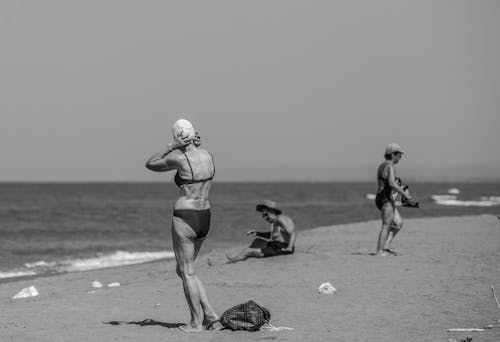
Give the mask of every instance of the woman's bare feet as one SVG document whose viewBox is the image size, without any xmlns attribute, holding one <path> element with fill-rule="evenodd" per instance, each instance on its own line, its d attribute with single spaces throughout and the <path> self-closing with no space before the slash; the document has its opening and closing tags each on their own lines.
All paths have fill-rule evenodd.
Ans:
<svg viewBox="0 0 500 342">
<path fill-rule="evenodd" d="M 177 328 L 183 332 L 188 333 L 193 333 L 200 332 L 204 329 L 201 327 L 194 327 L 190 324 L 185 324 L 180 326 Z"/>
<path fill-rule="evenodd" d="M 212 329 L 214 324 L 218 322 L 219 318 L 218 316 L 214 314 L 215 315 L 205 315 L 202 325 L 205 330 L 210 330 Z"/>
<path fill-rule="evenodd" d="M 397 252 L 394 252 L 396 251 L 389 249 L 391 248 L 387 248 L 383 249 L 383 251 L 395 256 L 397 256 Z"/>
<path fill-rule="evenodd" d="M 235 257 L 232 257 L 227 254 L 225 255 L 227 260 L 226 263 L 234 263 L 238 261 Z"/>
</svg>

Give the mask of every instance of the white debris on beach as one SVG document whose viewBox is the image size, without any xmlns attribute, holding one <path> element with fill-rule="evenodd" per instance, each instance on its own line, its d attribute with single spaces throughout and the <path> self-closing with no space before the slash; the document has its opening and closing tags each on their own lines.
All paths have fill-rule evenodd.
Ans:
<svg viewBox="0 0 500 342">
<path fill-rule="evenodd" d="M 110 283 L 106 286 L 109 287 L 119 287 L 121 286 L 119 282 L 113 282 L 111 283 Z"/>
<path fill-rule="evenodd" d="M 331 283 L 327 282 L 325 282 L 318 287 L 318 292 L 322 294 L 332 294 L 336 293 L 337 290 L 333 287 Z"/>
<path fill-rule="evenodd" d="M 103 284 L 101 282 L 97 281 L 93 281 L 92 283 L 92 287 L 95 288 L 102 288 L 103 286 Z"/>
<path fill-rule="evenodd" d="M 39 295 L 39 293 L 35 287 L 36 286 L 29 286 L 31 287 L 23 288 L 22 290 L 12 297 L 12 299 L 18 299 L 22 298 L 35 297 Z"/>
</svg>

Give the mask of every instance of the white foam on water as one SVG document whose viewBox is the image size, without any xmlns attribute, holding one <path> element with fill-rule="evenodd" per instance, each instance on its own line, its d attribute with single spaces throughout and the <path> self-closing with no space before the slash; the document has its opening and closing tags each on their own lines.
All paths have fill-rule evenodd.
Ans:
<svg viewBox="0 0 500 342">
<path fill-rule="evenodd" d="M 435 201 L 435 203 L 439 205 L 452 206 L 463 206 L 490 207 L 500 205 L 500 196 L 483 196 L 478 200 L 459 200 L 456 195 L 434 195 L 430 197 Z"/>
<path fill-rule="evenodd" d="M 371 193 L 368 193 L 365 195 L 366 199 L 370 200 L 374 200 L 376 197 L 376 195 Z"/>
<path fill-rule="evenodd" d="M 448 188 L 448 193 L 453 195 L 457 195 L 460 194 L 460 190 L 456 188 L 450 188 L 449 190 Z"/>
<path fill-rule="evenodd" d="M 497 205 L 500 205 L 500 203 L 496 203 L 491 201 L 473 201 L 453 200 L 440 200 L 435 202 L 440 205 L 455 206 L 468 206 L 489 207 Z"/>
<path fill-rule="evenodd" d="M 5 278 L 11 278 L 56 273 L 86 271 L 114 267 L 124 266 L 144 263 L 164 259 L 171 259 L 175 257 L 175 253 L 171 251 L 149 252 L 136 252 L 118 251 L 111 254 L 100 255 L 90 258 L 83 258 L 63 260 L 55 262 L 47 262 L 43 260 L 24 264 L 25 269 L 16 269 L 5 272 L 0 272 L 0 279 Z"/>
<path fill-rule="evenodd" d="M 170 251 L 158 252 L 134 252 L 118 251 L 112 254 L 100 256 L 99 257 L 84 259 L 75 259 L 64 262 L 59 266 L 59 270 L 63 272 L 72 272 L 83 271 L 129 265 L 138 264 L 157 260 L 174 258 L 174 252 Z"/>
<path fill-rule="evenodd" d="M 457 196 L 453 195 L 432 195 L 431 198 L 435 201 L 451 200 L 455 200 Z"/>
<path fill-rule="evenodd" d="M 56 262 L 47 262 L 43 260 L 39 261 L 31 263 L 25 263 L 24 266 L 28 268 L 43 267 L 52 267 L 56 265 Z"/>
<path fill-rule="evenodd" d="M 0 272 L 0 279 L 4 279 L 11 278 L 19 277 L 32 276 L 37 274 L 33 271 L 9 271 L 7 272 Z"/>
<path fill-rule="evenodd" d="M 482 196 L 481 199 L 481 201 L 489 201 L 497 203 L 500 203 L 500 196 Z"/>
</svg>

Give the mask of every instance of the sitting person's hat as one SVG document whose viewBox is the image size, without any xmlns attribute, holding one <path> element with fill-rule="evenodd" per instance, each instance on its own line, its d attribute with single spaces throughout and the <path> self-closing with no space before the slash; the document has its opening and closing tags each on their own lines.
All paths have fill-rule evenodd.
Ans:
<svg viewBox="0 0 500 342">
<path fill-rule="evenodd" d="M 265 209 L 278 215 L 282 213 L 282 211 L 281 210 L 277 208 L 277 206 L 275 202 L 270 200 L 264 200 L 256 206 L 256 210 L 260 212 L 261 212 Z"/>
</svg>

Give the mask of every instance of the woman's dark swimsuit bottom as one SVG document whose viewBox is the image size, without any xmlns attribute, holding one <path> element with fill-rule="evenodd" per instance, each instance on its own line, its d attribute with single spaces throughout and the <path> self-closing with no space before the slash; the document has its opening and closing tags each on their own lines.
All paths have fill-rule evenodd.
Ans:
<svg viewBox="0 0 500 342">
<path fill-rule="evenodd" d="M 283 249 L 288 247 L 288 244 L 286 243 L 275 241 L 267 241 L 262 239 L 256 238 L 252 243 L 249 248 L 261 249 L 264 257 L 276 256 L 279 255 L 291 254 L 294 252 L 294 248 L 291 252 L 282 252 Z"/>
<path fill-rule="evenodd" d="M 390 195 L 384 189 L 384 190 L 377 194 L 375 200 L 376 207 L 380 210 L 381 210 L 383 206 L 387 203 L 391 203 L 394 208 L 395 204 Z"/>
<path fill-rule="evenodd" d="M 209 231 L 211 214 L 210 209 L 201 210 L 185 209 L 178 209 L 174 211 L 173 216 L 181 219 L 187 224 L 195 231 L 196 235 L 196 239 L 201 239 L 207 236 Z"/>
</svg>

